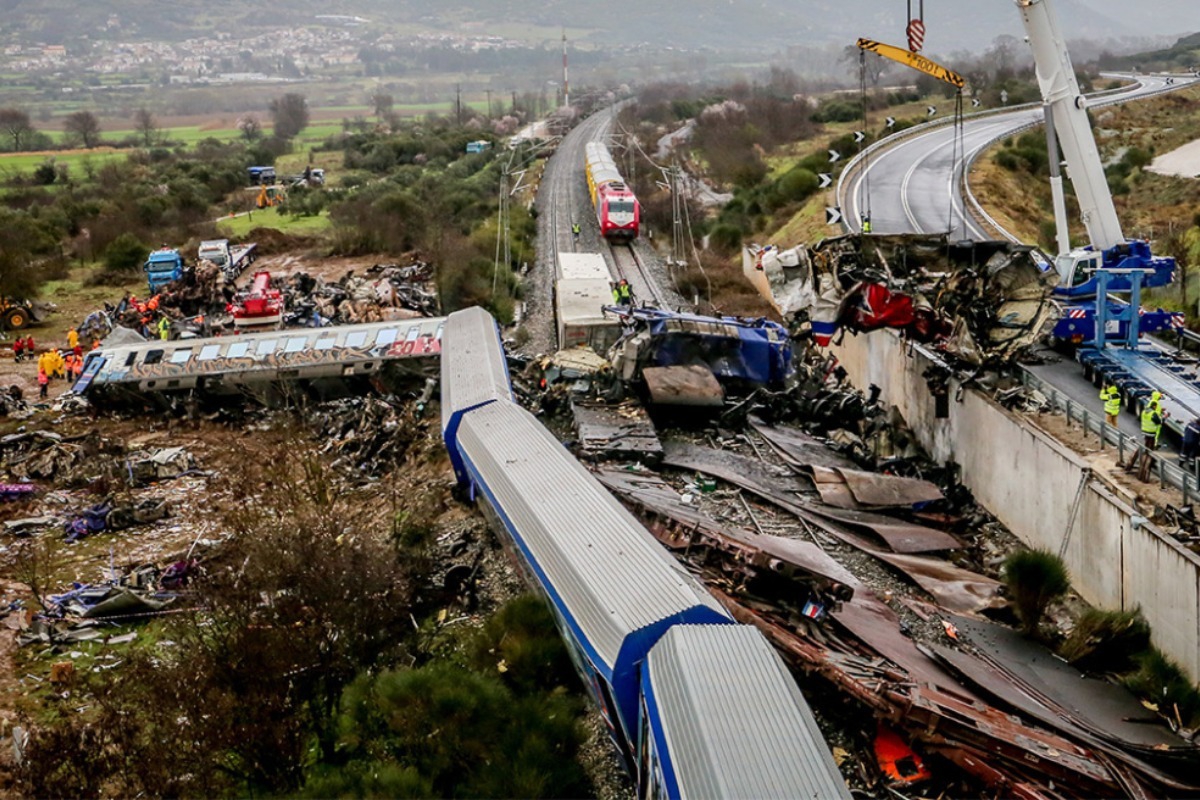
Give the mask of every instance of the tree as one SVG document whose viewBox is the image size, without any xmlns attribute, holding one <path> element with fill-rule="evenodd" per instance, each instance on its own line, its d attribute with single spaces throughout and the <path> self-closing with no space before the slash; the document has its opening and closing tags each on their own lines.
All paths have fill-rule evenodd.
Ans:
<svg viewBox="0 0 1200 800">
<path fill-rule="evenodd" d="M 17 108 L 0 108 L 0 130 L 12 140 L 12 150 L 17 151 L 22 150 L 34 132 L 30 117 L 27 112 Z"/>
<path fill-rule="evenodd" d="M 154 115 L 144 106 L 136 110 L 134 117 L 134 123 L 135 129 L 142 141 L 144 147 L 151 147 L 156 143 L 159 137 L 159 129 Z"/>
<path fill-rule="evenodd" d="M 63 124 L 64 131 L 68 138 L 82 143 L 83 147 L 90 149 L 99 145 L 101 129 L 99 121 L 95 114 L 86 110 L 71 113 L 66 117 Z"/>
<path fill-rule="evenodd" d="M 377 92 L 372 95 L 371 100 L 376 118 L 383 118 L 391 114 L 394 109 L 394 97 L 390 94 Z"/>
<path fill-rule="evenodd" d="M 249 142 L 255 142 L 262 138 L 263 134 L 261 122 L 255 115 L 248 115 L 238 119 L 236 124 L 241 133 L 242 137 Z"/>
<path fill-rule="evenodd" d="M 272 100 L 269 107 L 273 120 L 274 132 L 277 137 L 288 139 L 292 138 L 309 125 L 309 112 L 305 96 L 297 93 L 287 93 L 281 97 Z"/>
</svg>

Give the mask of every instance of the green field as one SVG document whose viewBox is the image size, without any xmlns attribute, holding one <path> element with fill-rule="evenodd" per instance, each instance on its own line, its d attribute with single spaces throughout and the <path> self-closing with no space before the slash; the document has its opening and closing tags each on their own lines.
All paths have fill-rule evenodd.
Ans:
<svg viewBox="0 0 1200 800">
<path fill-rule="evenodd" d="M 115 151 L 110 149 L 90 152 L 81 152 L 59 153 L 55 152 L 0 154 L 0 181 L 32 173 L 35 169 L 47 160 L 52 159 L 57 166 L 66 166 L 71 176 L 78 179 L 86 174 L 86 168 L 89 164 L 96 168 L 106 163 L 125 160 L 127 153 L 123 151 Z"/>
<path fill-rule="evenodd" d="M 222 233 L 235 240 L 245 240 L 252 229 L 259 228 L 271 228 L 286 233 L 301 235 L 320 235 L 330 228 L 330 221 L 327 211 L 315 216 L 293 216 L 280 214 L 275 208 L 262 210 L 257 210 L 241 216 L 219 220 L 217 224 Z"/>
</svg>

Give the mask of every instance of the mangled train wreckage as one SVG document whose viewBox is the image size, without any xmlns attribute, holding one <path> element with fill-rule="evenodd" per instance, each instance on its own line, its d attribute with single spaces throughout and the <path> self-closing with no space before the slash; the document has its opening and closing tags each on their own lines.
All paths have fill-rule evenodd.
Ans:
<svg viewBox="0 0 1200 800">
<path fill-rule="evenodd" d="M 777 655 L 754 628 L 737 624 L 705 588 L 667 553 L 534 416 L 513 402 L 511 385 L 495 322 L 485 311 L 475 308 L 456 312 L 447 319 L 441 388 L 443 438 L 457 477 L 506 540 L 524 575 L 548 602 L 573 661 L 638 786 L 639 797 L 849 797 L 849 793 L 807 703 Z"/>
<path fill-rule="evenodd" d="M 951 241 L 946 235 L 845 235 L 785 250 L 772 246 L 748 246 L 743 252 L 743 273 L 785 319 L 800 327 L 809 326 L 814 341 L 825 347 L 842 331 L 865 332 L 882 328 L 899 329 L 914 340 L 931 344 L 955 359 L 978 367 L 1009 361 L 1050 332 L 1060 313 L 1052 297 L 1057 275 L 1034 248 L 1003 242 Z"/>
<path fill-rule="evenodd" d="M 290 382 L 320 393 L 350 379 L 375 379 L 393 362 L 424 358 L 432 368 L 440 351 L 444 318 L 415 319 L 323 328 L 294 329 L 205 338 L 142 341 L 103 347 L 90 353 L 73 391 L 98 404 L 130 397 L 149 397 L 180 393 L 219 394 L 255 393 Z"/>
</svg>

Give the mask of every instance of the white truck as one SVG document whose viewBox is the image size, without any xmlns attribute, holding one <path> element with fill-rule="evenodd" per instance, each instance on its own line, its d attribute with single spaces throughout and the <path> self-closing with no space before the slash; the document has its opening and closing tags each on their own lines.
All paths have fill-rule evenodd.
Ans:
<svg viewBox="0 0 1200 800">
<path fill-rule="evenodd" d="M 201 241 L 198 251 L 198 259 L 211 261 L 218 266 L 229 281 L 235 280 L 256 258 L 256 244 L 252 243 L 236 245 L 231 245 L 227 239 Z"/>
</svg>

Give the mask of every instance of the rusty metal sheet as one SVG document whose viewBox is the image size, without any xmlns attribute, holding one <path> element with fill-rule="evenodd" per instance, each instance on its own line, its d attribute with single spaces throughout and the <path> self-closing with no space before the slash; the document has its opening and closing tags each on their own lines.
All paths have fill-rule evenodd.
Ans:
<svg viewBox="0 0 1200 800">
<path fill-rule="evenodd" d="M 835 508 L 799 500 L 799 504 L 811 513 L 853 526 L 864 528 L 876 534 L 896 553 L 918 553 L 940 551 L 961 548 L 961 543 L 952 535 L 935 529 L 867 511 Z"/>
<path fill-rule="evenodd" d="M 816 466 L 809 467 L 813 481 L 822 500 L 826 505 L 844 509 L 857 510 L 862 508 L 861 504 L 855 499 L 846 481 L 837 470 Z"/>
<path fill-rule="evenodd" d="M 1176 791 L 1184 790 L 1195 796 L 1200 787 L 1168 774 L 1138 755 L 1146 756 L 1145 747 L 1166 747 L 1168 751 L 1150 750 L 1149 755 L 1183 762 L 1194 772 L 1197 761 L 1196 748 L 1186 745 L 1166 729 L 1121 687 L 1084 676 L 1067 666 L 1066 683 L 1060 684 L 1065 696 L 1087 695 L 1097 701 L 1097 706 L 1083 710 L 1085 714 L 1103 714 L 1111 729 L 1099 729 L 1076 717 L 1070 710 L 1064 711 L 1056 701 L 1038 696 L 1000 665 L 970 653 L 934 644 L 929 650 L 985 696 L 993 698 L 1013 710 L 1112 757 L 1117 762 L 1107 765 L 1112 769 L 1123 767 L 1145 779 Z M 1030 656 L 1037 661 L 1054 658 L 1050 652 L 1029 643 L 1042 654 Z M 1132 735 L 1141 742 L 1122 741 L 1121 733 Z M 1114 707 L 1113 697 L 1123 695 Z M 955 617 L 956 626 L 966 618 Z M 1079 687 L 1070 686 L 1071 681 L 1080 683 Z M 958 628 L 961 638 L 965 627 Z"/>
<path fill-rule="evenodd" d="M 761 461 L 733 453 L 683 442 L 667 440 L 664 444 L 664 463 L 679 468 L 701 472 L 724 480 L 773 502 L 777 499 L 787 502 L 794 499 L 794 493 L 810 489 L 811 482 L 794 474 L 789 470 L 776 469 Z"/>
<path fill-rule="evenodd" d="M 948 610 L 963 613 L 977 613 L 987 609 L 1004 607 L 1007 603 L 1001 594 L 1002 584 L 994 579 L 958 567 L 944 560 L 913 555 L 867 551 L 872 555 L 890 564 L 907 575 Z"/>
<path fill-rule="evenodd" d="M 853 460 L 836 452 L 823 442 L 794 428 L 771 426 L 759 419 L 751 417 L 750 424 L 784 460 L 797 467 L 816 465 L 833 468 L 855 468 L 856 464 Z"/>
<path fill-rule="evenodd" d="M 919 479 L 895 476 L 843 468 L 839 468 L 835 470 L 844 479 L 854 499 L 863 506 L 880 507 L 911 507 L 919 504 L 945 499 L 942 491 L 933 483 Z"/>
<path fill-rule="evenodd" d="M 1097 736 L 1123 747 L 1158 753 L 1165 747 L 1189 758 L 1200 766 L 1200 749 L 1174 735 L 1128 691 L 1107 681 L 1088 677 L 1054 655 L 1051 651 L 1025 638 L 1015 631 L 983 620 L 961 617 L 953 617 L 959 632 L 985 659 L 1020 685 L 1025 693 Z"/>
<path fill-rule="evenodd" d="M 642 511 L 667 517 L 679 524 L 674 532 L 659 532 L 650 524 L 651 531 L 671 549 L 682 549 L 694 543 L 696 534 L 719 539 L 741 550 L 746 558 L 753 558 L 753 553 L 758 552 L 782 561 L 800 570 L 822 577 L 831 582 L 858 589 L 861 585 L 855 576 L 817 546 L 802 540 L 756 533 L 740 528 L 723 524 L 705 514 L 692 505 L 682 502 L 682 496 L 658 476 L 651 473 L 622 471 L 610 468 L 601 468 L 595 472 L 597 479 L 619 497 L 639 507 Z"/>
<path fill-rule="evenodd" d="M 977 699 L 973 692 L 966 688 L 937 662 L 919 650 L 912 640 L 900 633 L 900 618 L 881 600 L 869 591 L 859 590 L 853 599 L 830 616 L 861 641 L 877 653 L 900 667 L 913 680 L 938 686 L 947 691 L 958 693 L 967 700 Z"/>
<path fill-rule="evenodd" d="M 809 501 L 798 494 L 804 488 L 798 477 L 775 472 L 762 462 L 736 454 L 676 441 L 664 442 L 664 463 L 671 466 L 703 472 L 745 489 L 785 509 L 806 516 L 795 509 L 869 530 L 881 538 L 894 551 L 900 553 L 929 552 L 960 548 L 961 544 L 950 534 L 920 525 L 867 511 L 835 508 Z"/>
<path fill-rule="evenodd" d="M 647 367 L 642 372 L 652 403 L 659 405 L 699 407 L 722 407 L 724 403 L 724 391 L 710 369 L 704 366 L 691 365 L 689 366 Z"/>
<path fill-rule="evenodd" d="M 593 456 L 634 455 L 649 461 L 657 461 L 662 452 L 662 446 L 651 420 L 640 404 L 628 403 L 613 405 L 572 402 L 571 407 L 578 439 L 584 454 Z"/>
<path fill-rule="evenodd" d="M 822 677 L 875 712 L 876 716 L 904 728 L 908 734 L 938 752 L 964 755 L 953 760 L 1000 795 L 1031 798 L 1081 798 L 1118 796 L 1124 785 L 1099 755 L 1057 734 L 1042 730 L 990 705 L 962 687 L 958 689 L 920 682 L 888 665 L 861 655 L 830 650 L 805 637 L 801 629 L 780 625 L 768 611 L 755 611 L 716 588 L 711 591 L 740 623 L 756 625 L 799 667 Z"/>
</svg>

